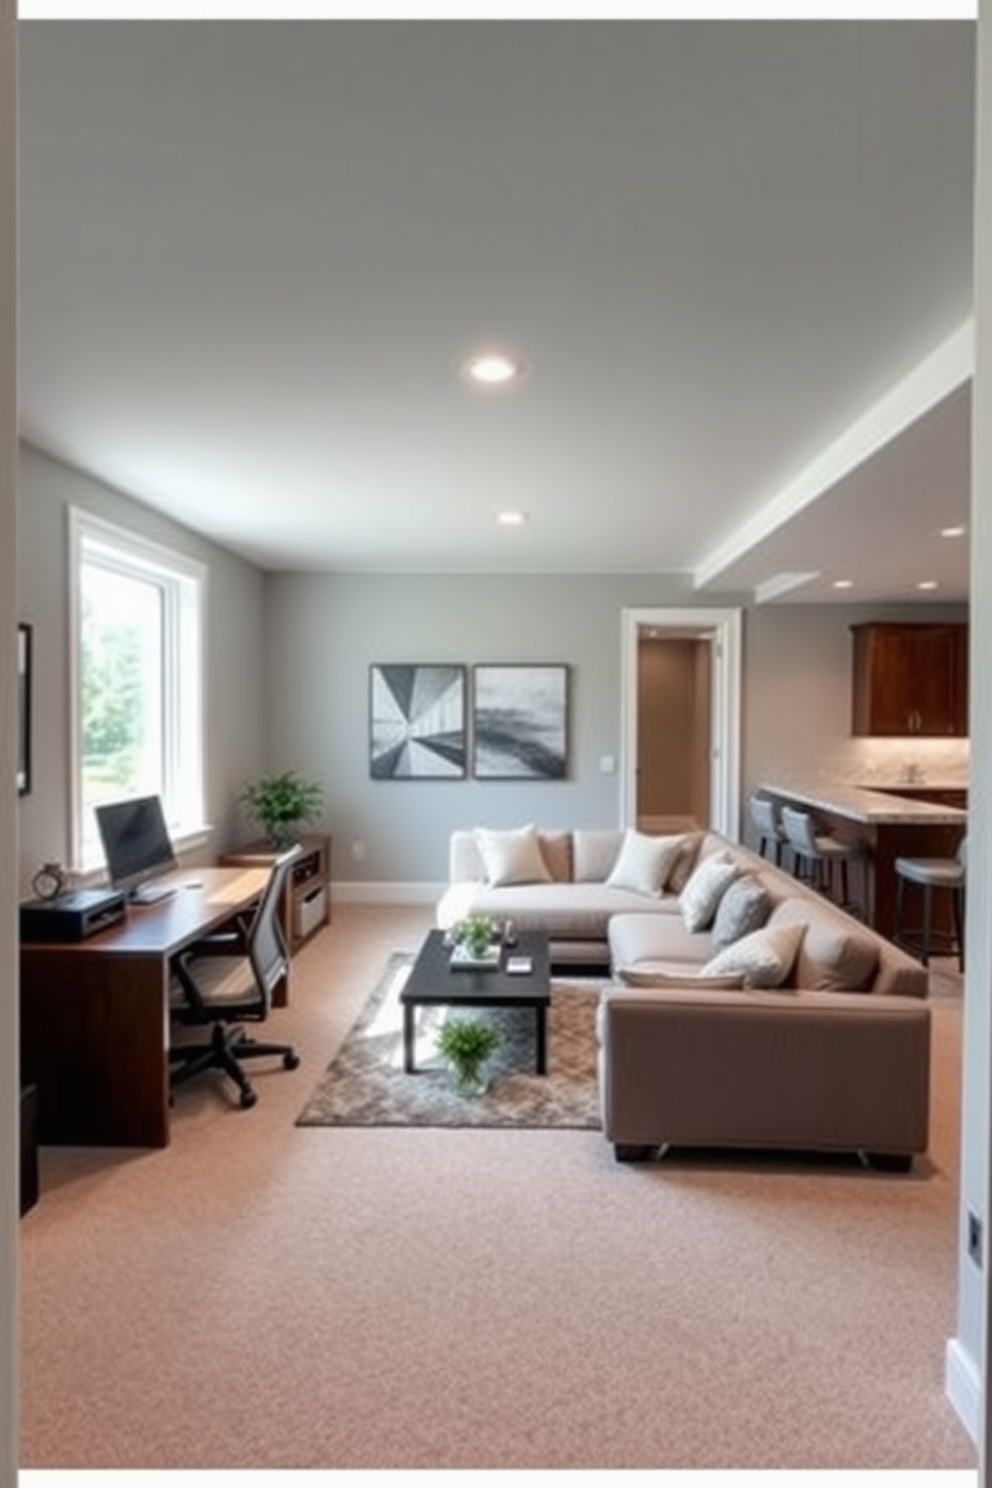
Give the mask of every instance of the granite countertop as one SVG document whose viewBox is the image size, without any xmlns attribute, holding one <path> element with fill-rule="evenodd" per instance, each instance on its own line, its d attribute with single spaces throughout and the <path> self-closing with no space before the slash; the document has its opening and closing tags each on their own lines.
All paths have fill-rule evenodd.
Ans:
<svg viewBox="0 0 992 1488">
<path fill-rule="evenodd" d="M 787 783 L 763 783 L 759 789 L 769 796 L 822 810 L 863 824 L 936 825 L 967 825 L 967 810 L 906 797 L 895 796 L 886 791 L 874 790 L 843 783 L 794 781 Z"/>
</svg>

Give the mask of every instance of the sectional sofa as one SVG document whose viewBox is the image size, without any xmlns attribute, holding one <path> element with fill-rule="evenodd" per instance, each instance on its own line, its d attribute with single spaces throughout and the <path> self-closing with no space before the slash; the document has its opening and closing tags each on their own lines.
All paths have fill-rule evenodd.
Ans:
<svg viewBox="0 0 992 1488">
<path fill-rule="evenodd" d="M 757 854 L 711 831 L 656 839 L 612 829 L 559 831 L 523 828 L 516 833 L 456 830 L 450 841 L 451 881 L 437 908 L 437 921 L 444 929 L 469 913 L 483 913 L 549 934 L 553 964 L 600 963 L 612 971 L 597 1012 L 598 1074 L 603 1131 L 620 1161 L 640 1160 L 669 1145 L 782 1148 L 858 1152 L 872 1165 L 905 1169 L 928 1144 L 930 1041 L 927 971 L 908 955 Z M 708 881 L 724 881 L 709 904 L 699 888 Z"/>
<path fill-rule="evenodd" d="M 626 836 L 618 829 L 552 830 L 525 828 L 506 832 L 483 829 L 456 829 L 449 838 L 449 884 L 437 907 L 437 924 L 445 929 L 471 914 L 487 914 L 500 921 L 511 919 L 518 929 L 548 931 L 552 964 L 563 967 L 576 964 L 608 966 L 610 958 L 608 931 L 611 918 L 618 913 L 655 913 L 664 908 L 662 900 L 644 892 L 640 881 L 620 875 L 611 882 Z M 704 834 L 686 834 L 680 857 L 669 872 L 669 892 L 676 892 L 689 875 Z"/>
</svg>

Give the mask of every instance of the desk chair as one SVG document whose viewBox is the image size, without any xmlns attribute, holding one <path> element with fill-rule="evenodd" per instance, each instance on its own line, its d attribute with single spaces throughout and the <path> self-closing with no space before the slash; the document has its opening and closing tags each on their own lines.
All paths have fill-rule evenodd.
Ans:
<svg viewBox="0 0 992 1488">
<path fill-rule="evenodd" d="M 863 851 L 859 845 L 817 831 L 813 815 L 784 805 L 781 811 L 782 825 L 794 856 L 794 876 L 831 898 L 842 908 L 860 918 L 864 918 L 863 908 L 850 898 L 848 867 L 849 862 L 863 862 Z M 835 870 L 840 867 L 840 893 L 838 898 L 834 880 Z"/>
<path fill-rule="evenodd" d="M 966 835 L 960 842 L 956 856 L 952 858 L 924 858 L 896 857 L 894 867 L 897 878 L 897 892 L 892 939 L 918 955 L 923 966 L 928 966 L 935 939 L 939 938 L 943 949 L 948 939 L 942 932 L 933 930 L 932 919 L 933 895 L 935 890 L 950 891 L 954 931 L 947 948 L 952 954 L 956 949 L 960 971 L 964 972 L 965 872 L 967 841 Z M 922 925 L 918 939 L 906 935 L 903 928 L 904 894 L 907 883 L 920 887 L 922 891 Z"/>
<path fill-rule="evenodd" d="M 300 1059 L 291 1045 L 254 1040 L 245 1034 L 241 1021 L 264 1021 L 270 1013 L 274 991 L 288 977 L 289 959 L 278 913 L 286 877 L 301 850 L 299 844 L 275 858 L 269 879 L 255 912 L 238 920 L 233 928 L 206 936 L 176 954 L 171 965 L 181 993 L 171 1004 L 172 1019 L 183 1025 L 205 1027 L 211 1031 L 209 1041 L 173 1044 L 169 1052 L 171 1090 L 205 1069 L 219 1068 L 239 1087 L 242 1108 L 254 1106 L 257 1098 L 240 1061 L 263 1056 L 281 1056 L 285 1069 L 297 1068 Z M 247 977 L 212 979 L 216 985 L 208 990 L 198 963 L 222 957 L 241 961 Z"/>
</svg>

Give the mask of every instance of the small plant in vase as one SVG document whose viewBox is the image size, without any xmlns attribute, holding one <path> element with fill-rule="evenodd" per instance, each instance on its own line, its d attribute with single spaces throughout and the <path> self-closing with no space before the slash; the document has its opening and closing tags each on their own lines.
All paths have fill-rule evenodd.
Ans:
<svg viewBox="0 0 992 1488">
<path fill-rule="evenodd" d="M 498 937 L 498 926 L 491 917 L 479 914 L 469 916 L 454 926 L 451 932 L 451 939 L 455 945 L 464 947 L 470 956 L 480 960 Z"/>
<path fill-rule="evenodd" d="M 294 770 L 278 774 L 268 774 L 247 785 L 241 797 L 246 806 L 249 816 L 261 825 L 268 843 L 277 850 L 289 847 L 297 839 L 301 825 L 320 819 L 324 792 L 318 783 L 305 780 Z"/>
<path fill-rule="evenodd" d="M 479 1095 L 486 1090 L 486 1082 L 481 1071 L 484 1063 L 500 1044 L 502 1036 L 500 1030 L 491 1023 L 476 1019 L 451 1018 L 442 1025 L 436 1040 L 438 1049 L 451 1066 L 455 1085 L 460 1094 Z"/>
</svg>

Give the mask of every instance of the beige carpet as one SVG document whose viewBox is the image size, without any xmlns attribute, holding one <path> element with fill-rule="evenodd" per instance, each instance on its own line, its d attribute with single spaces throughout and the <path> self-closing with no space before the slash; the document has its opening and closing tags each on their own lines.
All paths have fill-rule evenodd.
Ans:
<svg viewBox="0 0 992 1488">
<path fill-rule="evenodd" d="M 699 1157 L 631 1167 L 616 1164 L 600 1131 L 394 1128 L 299 1129 L 293 1122 L 334 1048 L 344 1039 L 388 953 L 417 946 L 428 912 L 335 908 L 333 925 L 297 957 L 290 1007 L 275 1016 L 279 1034 L 297 1038 L 304 1061 L 298 1071 L 258 1071 L 259 1105 L 242 1112 L 208 1080 L 187 1088 L 175 1106 L 172 1145 L 162 1153 L 45 1149 L 40 1204 L 21 1222 L 21 1462 L 28 1468 L 890 1468 L 974 1468 L 974 1450 L 943 1394 L 944 1345 L 955 1329 L 959 1003 L 953 993 L 935 1002 L 933 1146 L 912 1176 L 867 1173 L 849 1165 Z"/>
</svg>

